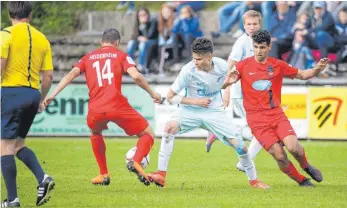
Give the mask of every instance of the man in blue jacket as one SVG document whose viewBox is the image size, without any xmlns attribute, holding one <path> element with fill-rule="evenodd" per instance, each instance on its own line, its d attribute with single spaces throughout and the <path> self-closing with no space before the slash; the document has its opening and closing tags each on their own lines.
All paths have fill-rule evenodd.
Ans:
<svg viewBox="0 0 347 208">
<path fill-rule="evenodd" d="M 330 12 L 326 11 L 326 2 L 322 1 L 317 1 L 313 3 L 313 11 L 314 13 L 312 19 L 312 24 L 310 28 L 303 31 L 312 48 L 318 48 L 320 51 L 322 57 L 328 57 L 328 51 L 336 52 L 336 41 L 335 39 L 338 34 L 335 26 L 335 22 Z"/>
<path fill-rule="evenodd" d="M 272 36 L 272 48 L 269 55 L 276 58 L 280 58 L 283 53 L 288 52 L 291 48 L 293 39 L 292 28 L 295 23 L 296 19 L 296 15 L 294 7 L 289 7 L 288 3 L 283 1 L 279 1 L 281 2 L 276 2 L 276 11 L 270 19 L 269 26 L 269 31 Z"/>
</svg>

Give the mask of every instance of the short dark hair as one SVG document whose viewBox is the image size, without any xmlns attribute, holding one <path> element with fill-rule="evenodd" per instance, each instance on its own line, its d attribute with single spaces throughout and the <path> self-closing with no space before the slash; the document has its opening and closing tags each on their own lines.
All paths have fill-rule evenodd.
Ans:
<svg viewBox="0 0 347 208">
<path fill-rule="evenodd" d="M 347 13 L 347 6 L 345 7 L 344 7 L 339 11 L 342 12 Z"/>
<path fill-rule="evenodd" d="M 30 2 L 26 1 L 9 1 L 7 5 L 8 12 L 11 19 L 15 19 L 19 20 L 25 18 L 29 18 L 30 14 L 32 11 L 32 5 Z"/>
<path fill-rule="evenodd" d="M 115 43 L 113 42 L 121 39 L 119 31 L 116 29 L 108 29 L 104 31 L 102 38 L 102 42 L 107 43 Z"/>
<path fill-rule="evenodd" d="M 271 33 L 266 30 L 259 30 L 255 32 L 252 37 L 253 41 L 257 43 L 262 43 L 266 42 L 267 45 L 270 45 L 271 39 Z"/>
<path fill-rule="evenodd" d="M 204 53 L 209 53 L 207 52 L 213 53 L 213 47 L 214 49 L 213 43 L 210 39 L 203 37 L 199 37 L 194 40 L 191 46 L 191 49 L 193 53 L 201 54 Z"/>
</svg>

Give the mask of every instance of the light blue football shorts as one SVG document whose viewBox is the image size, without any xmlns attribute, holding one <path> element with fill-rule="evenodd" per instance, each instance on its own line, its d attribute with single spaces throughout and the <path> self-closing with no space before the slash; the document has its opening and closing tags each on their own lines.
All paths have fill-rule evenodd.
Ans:
<svg viewBox="0 0 347 208">
<path fill-rule="evenodd" d="M 181 107 L 178 112 L 177 116 L 174 116 L 171 120 L 177 121 L 180 126 L 180 131 L 175 135 L 179 135 L 193 130 L 199 128 L 201 128 L 211 132 L 217 136 L 217 138 L 227 145 L 232 146 L 227 139 L 233 138 L 239 140 L 239 145 L 243 146 L 243 140 L 241 136 L 241 130 L 235 126 L 232 122 L 232 120 L 223 109 L 193 108 L 195 107 Z"/>
</svg>

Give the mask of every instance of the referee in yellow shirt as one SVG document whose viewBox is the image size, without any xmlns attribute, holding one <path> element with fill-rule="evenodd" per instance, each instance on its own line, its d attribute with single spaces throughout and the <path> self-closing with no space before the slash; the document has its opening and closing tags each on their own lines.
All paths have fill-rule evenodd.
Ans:
<svg viewBox="0 0 347 208">
<path fill-rule="evenodd" d="M 55 183 L 51 177 L 44 172 L 34 152 L 25 145 L 24 141 L 35 117 L 39 109 L 42 110 L 41 103 L 45 98 L 51 86 L 53 74 L 52 55 L 49 42 L 43 34 L 29 24 L 31 18 L 32 6 L 30 2 L 17 2 L 13 1 L 8 3 L 8 15 L 12 22 L 12 26 L 1 30 L 1 170 L 5 183 L 7 191 L 7 198 L 2 202 L 1 207 L 19 207 L 20 203 L 17 194 L 17 187 L 16 180 L 17 170 L 14 155 L 26 165 L 34 174 L 39 184 L 37 188 L 38 192 L 36 203 L 37 206 L 43 205 L 49 198 L 49 193 L 53 188 Z M 41 92 L 39 91 L 40 85 L 40 71 L 42 75 Z"/>
</svg>

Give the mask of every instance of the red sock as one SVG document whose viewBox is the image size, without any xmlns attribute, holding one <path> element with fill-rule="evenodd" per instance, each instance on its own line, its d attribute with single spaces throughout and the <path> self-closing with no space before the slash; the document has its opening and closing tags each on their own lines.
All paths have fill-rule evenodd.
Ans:
<svg viewBox="0 0 347 208">
<path fill-rule="evenodd" d="M 153 137 L 149 134 L 145 134 L 140 137 L 137 143 L 137 149 L 135 154 L 133 158 L 133 160 L 139 164 L 141 164 L 142 160 L 145 156 L 147 156 L 150 151 L 150 150 L 153 145 L 154 141 Z"/>
<path fill-rule="evenodd" d="M 102 135 L 92 135 L 90 139 L 91 141 L 93 152 L 99 167 L 100 173 L 102 175 L 103 175 L 108 173 L 106 161 L 106 156 L 105 151 L 106 153 L 106 148 L 104 140 Z"/>
<path fill-rule="evenodd" d="M 302 157 L 298 159 L 298 161 L 302 169 L 304 169 L 308 167 L 308 161 L 307 161 L 304 149 L 304 147 L 302 151 L 303 151 L 303 156 Z"/>
<path fill-rule="evenodd" d="M 305 177 L 299 173 L 292 163 L 289 160 L 289 165 L 288 167 L 283 169 L 281 167 L 281 171 L 297 182 L 300 183 L 305 179 Z"/>
</svg>

